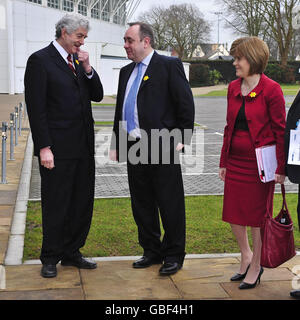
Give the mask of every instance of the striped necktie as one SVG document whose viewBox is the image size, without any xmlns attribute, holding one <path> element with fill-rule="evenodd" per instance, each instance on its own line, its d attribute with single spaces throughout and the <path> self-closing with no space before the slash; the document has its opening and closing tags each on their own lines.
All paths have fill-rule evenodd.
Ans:
<svg viewBox="0 0 300 320">
<path fill-rule="evenodd" d="M 72 58 L 70 53 L 67 58 L 68 62 L 68 65 L 71 70 L 76 77 L 76 71 L 73 65 L 73 63 Z"/>
<path fill-rule="evenodd" d="M 142 69 L 143 63 L 138 63 L 138 72 L 136 77 L 131 87 L 125 102 L 125 121 L 127 121 L 127 132 L 129 133 L 136 128 L 136 125 L 134 119 L 134 113 L 137 96 L 140 82 L 142 74 Z"/>
</svg>

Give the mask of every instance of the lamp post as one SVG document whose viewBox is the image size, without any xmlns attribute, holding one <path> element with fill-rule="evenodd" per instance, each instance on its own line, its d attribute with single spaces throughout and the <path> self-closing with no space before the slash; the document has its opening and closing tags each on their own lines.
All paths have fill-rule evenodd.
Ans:
<svg viewBox="0 0 300 320">
<path fill-rule="evenodd" d="M 218 16 L 218 44 L 217 51 L 219 57 L 219 53 L 220 37 L 220 15 L 224 14 L 223 13 L 219 11 L 220 12 L 214 12 L 214 14 Z"/>
</svg>

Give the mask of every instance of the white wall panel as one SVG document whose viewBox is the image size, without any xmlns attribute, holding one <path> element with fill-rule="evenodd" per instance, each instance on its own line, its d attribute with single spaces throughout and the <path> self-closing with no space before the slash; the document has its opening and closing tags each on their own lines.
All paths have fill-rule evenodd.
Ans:
<svg viewBox="0 0 300 320">
<path fill-rule="evenodd" d="M 55 24 L 66 12 L 59 11 L 55 9 L 40 6 L 32 3 L 14 0 L 13 5 L 14 33 L 14 60 L 15 70 L 14 74 L 15 80 L 15 92 L 19 93 L 23 92 L 23 77 L 27 59 L 32 53 L 45 47 L 55 38 Z M 90 19 L 91 29 L 86 40 L 86 44 L 82 49 L 88 51 L 90 55 L 90 61 L 94 68 L 99 72 L 100 58 L 102 48 L 102 44 L 108 43 L 112 43 L 118 47 L 123 45 L 123 35 L 125 31 L 125 27 L 93 19 Z M 104 84 L 108 83 L 109 92 L 111 92 L 111 77 L 113 73 L 113 69 L 114 65 L 110 63 L 110 71 L 106 67 L 107 72 L 103 74 L 101 79 Z M 118 53 L 119 49 L 114 51 Z"/>
<path fill-rule="evenodd" d="M 1 79 L 0 77 L 0 91 L 1 89 L 0 93 L 8 93 L 8 83 L 7 78 L 5 79 Z M 4 73 L 6 69 L 4 70 L 2 70 L 1 66 L 0 68 L 0 75 L 3 71 Z"/>
<path fill-rule="evenodd" d="M 4 0 L 0 0 L 0 21 L 1 19 L 0 26 L 0 93 L 7 93 L 8 91 L 8 69 L 7 67 L 8 63 L 7 56 L 8 52 L 8 48 L 7 37 L 8 39 L 7 31 L 7 27 L 6 6 L 6 1 Z"/>
<path fill-rule="evenodd" d="M 0 27 L 0 93 L 22 93 L 24 89 L 23 80 L 27 59 L 34 52 L 48 46 L 55 37 L 55 24 L 66 12 L 51 8 L 20 0 L 0 0 L 0 20 L 2 12 L 6 12 L 5 7 L 8 2 L 12 8 L 12 18 L 9 23 L 12 23 L 12 29 L 9 34 L 13 38 L 13 42 L 9 42 L 7 30 Z M 89 52 L 90 56 L 90 61 L 92 65 L 100 75 L 106 95 L 112 95 L 117 93 L 118 77 L 120 68 L 129 63 L 129 60 L 117 59 L 121 57 L 125 58 L 126 54 L 123 48 L 123 37 L 127 27 L 90 18 L 90 23 L 91 29 L 83 49 Z M 116 59 L 101 59 L 101 55 L 110 55 L 116 57 Z M 14 51 L 10 57 L 8 48 Z"/>
<path fill-rule="evenodd" d="M 105 95 L 117 95 L 118 80 L 120 69 L 131 62 L 130 60 L 126 60 L 106 59 L 101 59 L 100 65 L 100 69 L 98 70 L 103 86 Z"/>
</svg>

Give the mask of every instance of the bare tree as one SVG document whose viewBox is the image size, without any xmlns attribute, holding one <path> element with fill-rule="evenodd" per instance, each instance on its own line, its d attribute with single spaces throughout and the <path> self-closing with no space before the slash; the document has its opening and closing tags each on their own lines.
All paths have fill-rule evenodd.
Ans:
<svg viewBox="0 0 300 320">
<path fill-rule="evenodd" d="M 278 45 L 279 54 L 280 56 L 282 66 L 287 66 L 288 59 L 290 52 L 295 30 L 294 30 L 292 25 L 293 15 L 293 9 L 299 4 L 300 0 L 273 0 L 265 1 L 259 0 L 263 3 L 264 7 L 262 12 L 265 12 L 266 18 L 266 22 L 269 27 L 271 32 L 270 36 L 275 40 Z"/>
<path fill-rule="evenodd" d="M 268 43 L 272 44 L 272 49 L 274 53 L 277 49 L 282 65 L 287 65 L 288 57 L 289 57 L 295 31 L 292 26 L 293 14 L 293 10 L 300 2 L 299 0 L 222 0 L 229 16 L 226 20 L 231 27 L 240 34 L 245 34 L 253 36 L 258 36 L 265 40 Z M 272 42 L 272 39 L 276 43 L 276 47 Z"/>
<path fill-rule="evenodd" d="M 300 31 L 295 29 L 294 34 L 292 41 L 291 48 L 290 52 L 289 59 L 294 60 L 296 59 L 300 52 Z"/>
<path fill-rule="evenodd" d="M 210 30 L 211 30 L 209 25 L 205 20 L 199 9 L 195 5 L 189 4 L 182 4 L 180 5 L 173 5 L 166 9 L 159 7 L 155 7 L 142 14 L 139 18 L 148 23 L 152 26 L 154 30 L 158 49 L 165 49 L 169 46 L 173 48 L 178 54 L 179 58 L 186 58 L 191 57 L 198 44 L 209 39 Z"/>
<path fill-rule="evenodd" d="M 149 11 L 142 13 L 137 20 L 146 22 L 151 25 L 154 32 L 156 48 L 159 50 L 166 50 L 168 47 L 169 43 L 167 40 L 167 25 L 165 19 L 165 10 L 164 8 L 160 6 L 155 6 L 157 7 L 152 7 Z"/>
<path fill-rule="evenodd" d="M 262 12 L 263 5 L 261 0 L 221 0 L 225 7 L 226 16 L 227 17 L 223 16 L 227 23 L 227 25 L 233 29 L 238 33 L 251 36 L 260 36 L 264 38 L 266 33 L 265 24 L 265 18 Z"/>
</svg>

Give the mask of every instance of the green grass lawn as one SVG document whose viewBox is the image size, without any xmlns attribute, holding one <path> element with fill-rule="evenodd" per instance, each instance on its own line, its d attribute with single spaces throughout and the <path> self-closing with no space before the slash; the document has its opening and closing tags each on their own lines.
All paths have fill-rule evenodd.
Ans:
<svg viewBox="0 0 300 320">
<path fill-rule="evenodd" d="M 281 87 L 285 96 L 296 96 L 300 88 L 300 85 L 296 84 L 297 85 L 281 84 Z"/>
<path fill-rule="evenodd" d="M 300 85 L 297 85 L 281 84 L 281 87 L 285 96 L 296 96 L 300 88 Z M 201 95 L 197 95 L 194 97 L 226 97 L 227 95 L 227 89 L 222 89 L 224 90 L 218 90 L 212 91 L 206 94 Z"/>
<path fill-rule="evenodd" d="M 114 107 L 117 105 L 115 103 L 111 104 L 113 103 L 92 103 L 92 107 L 103 106 L 107 106 Z"/>
<path fill-rule="evenodd" d="M 89 235 L 85 246 L 81 251 L 86 257 L 142 255 L 142 250 L 138 244 L 137 235 L 137 228 L 132 216 L 131 210 L 130 199 L 126 198 L 117 198 L 115 199 L 105 199 L 95 200 L 93 220 Z M 191 254 L 216 253 L 227 253 L 240 252 L 230 228 L 229 224 L 222 222 L 221 218 L 222 210 L 222 196 L 199 196 L 195 197 L 186 197 L 186 216 L 187 234 L 186 253 Z M 39 258 L 42 239 L 41 218 L 41 206 L 40 202 L 29 202 L 27 215 L 24 254 L 24 260 Z M 297 199 L 297 194 L 287 194 L 287 201 L 289 209 L 294 221 L 295 229 L 294 233 L 297 250 L 300 250 L 300 234 L 296 215 Z M 282 203 L 282 196 L 276 194 L 274 201 L 274 213 L 278 213 Z"/>
<path fill-rule="evenodd" d="M 207 94 L 197 95 L 194 97 L 226 97 L 227 95 L 227 89 L 222 89 L 224 90 L 215 90 L 208 93 Z"/>
<path fill-rule="evenodd" d="M 95 121 L 94 125 L 97 126 L 113 126 L 114 122 L 112 121 Z"/>
</svg>

